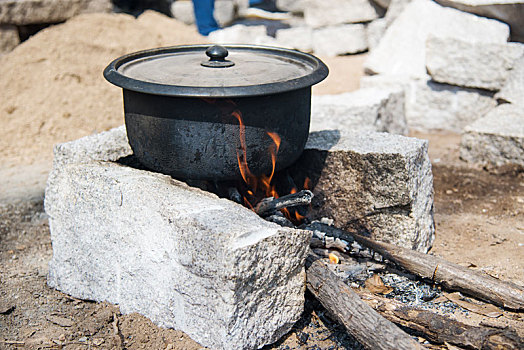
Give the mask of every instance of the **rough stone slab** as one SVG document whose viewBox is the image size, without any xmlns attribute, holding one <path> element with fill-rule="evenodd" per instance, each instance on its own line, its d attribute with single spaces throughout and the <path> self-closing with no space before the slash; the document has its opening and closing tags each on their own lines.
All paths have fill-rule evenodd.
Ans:
<svg viewBox="0 0 524 350">
<path fill-rule="evenodd" d="M 504 102 L 508 102 L 519 105 L 524 106 L 524 56 L 522 56 L 516 63 L 514 68 L 509 77 L 502 88 L 495 96 L 499 100 Z"/>
<path fill-rule="evenodd" d="M 108 12 L 112 12 L 112 2 L 109 0 L 0 0 L 0 24 L 6 24 L 23 25 L 45 23 L 52 23 L 61 22 L 81 13 Z"/>
<path fill-rule="evenodd" d="M 208 37 L 211 42 L 219 44 L 266 44 L 274 42 L 274 38 L 268 36 L 264 25 L 248 26 L 239 24 L 229 27 L 211 32 Z"/>
<path fill-rule="evenodd" d="M 314 30 L 313 33 L 313 50 L 317 55 L 332 56 L 362 52 L 368 48 L 367 37 L 365 26 L 361 24 L 345 24 L 347 25 L 332 26 Z"/>
<path fill-rule="evenodd" d="M 280 46 L 294 49 L 299 50 L 305 52 L 312 52 L 313 48 L 313 29 L 309 27 L 293 27 L 286 29 L 281 29 L 276 32 L 276 40 Z"/>
<path fill-rule="evenodd" d="M 299 14 L 303 14 L 305 9 L 307 6 L 308 0 L 276 0 L 276 4 L 277 8 L 283 11 L 285 11 Z"/>
<path fill-rule="evenodd" d="M 0 54 L 8 53 L 14 49 L 20 42 L 18 31 L 16 26 L 8 25 L 0 25 Z"/>
<path fill-rule="evenodd" d="M 387 132 L 406 135 L 408 132 L 404 109 L 404 93 L 402 89 L 386 89 L 371 88 L 367 89 L 361 89 L 354 92 L 346 93 L 335 95 L 313 95 L 312 102 L 311 124 L 310 129 L 312 131 L 329 130 L 360 131 L 372 131 Z"/>
<path fill-rule="evenodd" d="M 391 0 L 390 4 L 388 8 L 384 17 L 386 21 L 388 27 L 389 27 L 403 11 L 405 8 L 412 0 Z"/>
<path fill-rule="evenodd" d="M 510 104 L 503 104 L 494 109 L 483 118 L 466 127 L 462 135 L 460 151 L 461 158 L 469 162 L 478 163 L 490 167 L 502 166 L 508 164 L 518 165 L 524 168 L 524 107 Z"/>
<path fill-rule="evenodd" d="M 367 32 L 367 39 L 369 50 L 373 50 L 376 46 L 377 47 L 383 37 L 385 32 L 387 28 L 387 22 L 385 18 L 380 18 L 371 22 L 366 26 Z"/>
<path fill-rule="evenodd" d="M 234 1 L 230 0 L 219 0 L 214 2 L 214 17 L 217 22 L 220 26 L 225 26 L 231 23 L 235 18 L 235 5 Z M 187 24 L 195 24 L 195 19 L 193 5 L 192 1 L 188 0 L 177 0 L 172 3 L 171 8 L 171 12 L 174 18 Z"/>
<path fill-rule="evenodd" d="M 493 43 L 469 43 L 461 40 L 449 38 L 443 39 L 435 37 L 429 37 L 426 43 L 426 65 L 428 72 L 435 81 L 448 84 L 474 88 L 481 88 L 494 91 L 500 90 L 509 76 L 513 73 L 516 61 L 524 54 L 524 45 L 516 43 L 497 44 Z"/>
<path fill-rule="evenodd" d="M 306 231 L 284 228 L 265 221 L 249 210 L 230 201 L 188 186 L 168 176 L 132 168 L 111 161 L 130 154 L 123 127 L 115 130 L 57 146 L 55 150 L 55 160 L 46 191 L 45 206 L 49 219 L 53 249 L 53 256 L 49 268 L 48 285 L 78 298 L 117 303 L 123 313 L 137 312 L 148 317 L 156 324 L 181 330 L 203 345 L 213 349 L 254 349 L 275 341 L 288 331 L 299 318 L 303 309 L 305 285 L 304 261 L 309 245 L 310 234 Z"/>
<path fill-rule="evenodd" d="M 437 83 L 429 79 L 409 79 L 404 76 L 375 75 L 377 76 L 366 76 L 361 79 L 361 88 L 383 88 L 400 87 L 404 89 L 405 95 L 405 113 L 409 130 L 428 131 L 451 131 L 460 133 L 465 126 L 482 117 L 497 105 L 492 93 L 483 90 L 459 87 L 446 84 Z"/>
<path fill-rule="evenodd" d="M 312 205 L 314 217 L 327 217 L 334 220 L 335 226 L 370 233 L 372 238 L 425 252 L 431 247 L 434 239 L 433 198 L 433 180 L 430 161 L 427 153 L 428 141 L 385 133 L 363 132 L 348 132 L 337 130 L 311 132 L 304 152 L 293 170 L 297 174 L 310 177 L 315 196 Z"/>
<path fill-rule="evenodd" d="M 304 18 L 307 25 L 316 28 L 326 26 L 331 26 L 339 24 L 352 23 L 358 23 L 371 21 L 379 17 L 376 7 L 368 0 L 309 0 L 307 6 L 304 11 Z"/>
<path fill-rule="evenodd" d="M 377 74 L 405 75 L 411 77 L 420 78 L 426 75 L 425 57 L 426 57 L 425 47 L 428 36 L 459 38 L 468 42 L 505 43 L 509 36 L 509 28 L 506 24 L 493 20 L 480 17 L 453 9 L 443 7 L 429 0 L 415 0 L 410 3 L 392 24 L 388 28 L 383 38 L 375 49 L 371 53 L 365 63 L 365 68 L 368 73 Z"/>
<path fill-rule="evenodd" d="M 517 41 L 524 42 L 524 0 L 435 0 L 442 5 L 455 8 L 459 10 L 475 14 L 482 16 L 499 20 L 510 25 L 511 29 L 511 41 Z"/>
<path fill-rule="evenodd" d="M 387 9 L 389 6 L 391 2 L 391 0 L 375 0 L 374 2 L 379 6 L 384 9 Z"/>
</svg>

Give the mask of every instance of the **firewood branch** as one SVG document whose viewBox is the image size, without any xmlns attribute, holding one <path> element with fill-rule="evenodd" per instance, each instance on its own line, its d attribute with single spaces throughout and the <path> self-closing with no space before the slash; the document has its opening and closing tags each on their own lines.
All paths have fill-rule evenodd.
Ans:
<svg viewBox="0 0 524 350">
<path fill-rule="evenodd" d="M 499 329 L 481 326 L 471 326 L 432 312 L 414 307 L 407 306 L 401 302 L 365 292 L 361 290 L 354 290 L 367 304 L 384 317 L 395 324 L 411 329 L 422 334 L 427 339 L 435 343 L 442 344 L 447 343 L 458 346 L 473 349 L 520 349 L 524 347 L 524 343 L 514 330 L 509 328 Z"/>
<path fill-rule="evenodd" d="M 285 208 L 305 205 L 309 205 L 313 197 L 313 193 L 308 190 L 302 190 L 293 194 L 286 195 L 278 198 L 269 197 L 264 199 L 257 204 L 255 211 L 259 216 L 264 217 L 271 215 L 277 211 Z"/>
<path fill-rule="evenodd" d="M 373 240 L 363 236 L 345 231 L 340 230 L 342 238 L 344 235 L 350 240 L 351 238 L 363 246 L 368 248 L 380 254 L 386 259 L 400 266 L 406 270 L 423 278 L 429 279 L 449 290 L 462 292 L 471 296 L 494 304 L 509 309 L 521 311 L 524 310 L 524 288 L 510 282 L 502 281 L 488 275 L 471 270 L 438 257 L 404 248 L 394 245 Z"/>
<path fill-rule="evenodd" d="M 326 263 L 311 252 L 306 265 L 307 279 L 307 287 L 326 309 L 346 327 L 347 331 L 355 337 L 365 348 L 386 350 L 401 349 L 421 349 L 423 348 L 406 333 L 372 309 L 368 304 L 361 300 L 359 296 L 337 276 L 331 271 Z"/>
</svg>

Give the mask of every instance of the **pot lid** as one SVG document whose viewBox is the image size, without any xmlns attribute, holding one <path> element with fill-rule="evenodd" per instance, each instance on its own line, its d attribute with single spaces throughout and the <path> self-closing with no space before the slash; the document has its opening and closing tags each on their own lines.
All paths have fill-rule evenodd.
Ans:
<svg viewBox="0 0 524 350">
<path fill-rule="evenodd" d="M 128 90 L 159 95 L 197 97 L 233 97 L 265 95 L 294 90 L 310 86 L 323 80 L 328 75 L 328 69 L 322 61 L 311 55 L 293 50 L 261 46 L 243 45 L 220 46 L 198 45 L 189 45 L 155 49 L 137 52 L 123 56 L 113 61 L 104 71 L 104 76 L 109 82 Z"/>
</svg>

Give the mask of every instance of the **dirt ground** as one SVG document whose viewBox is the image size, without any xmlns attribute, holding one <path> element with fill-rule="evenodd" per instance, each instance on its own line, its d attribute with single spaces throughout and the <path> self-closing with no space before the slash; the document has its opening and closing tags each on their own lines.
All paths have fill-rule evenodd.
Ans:
<svg viewBox="0 0 524 350">
<path fill-rule="evenodd" d="M 43 190 L 52 159 L 51 144 L 70 140 L 123 123 L 120 92 L 103 81 L 101 70 L 112 58 L 136 49 L 162 45 L 167 42 L 189 42 L 201 40 L 191 29 L 179 27 L 172 30 L 182 33 L 174 40 L 164 33 L 163 18 L 150 13 L 149 21 L 108 15 L 82 16 L 64 24 L 68 30 L 54 32 L 52 28 L 23 44 L 11 54 L 0 58 L 0 83 L 10 87 L 0 95 L 0 252 L 0 349 L 26 348 L 31 349 L 201 349 L 199 345 L 182 332 L 158 327 L 138 314 L 122 315 L 116 305 L 77 300 L 46 286 L 47 265 L 52 253 L 47 217 L 43 211 Z M 495 174 L 462 162 L 458 156 L 459 135 L 413 133 L 413 136 L 428 139 L 434 175 L 436 240 L 431 253 L 463 265 L 524 286 L 524 174 L 509 170 L 500 174 Z M 320 305 L 308 296 L 306 312 L 288 335 L 268 349 L 346 349 L 359 348 L 339 325 L 329 319 Z M 313 90 L 318 94 L 350 91 L 357 88 L 365 54 L 325 60 L 331 70 L 331 77 Z M 473 314 L 453 316 L 469 324 L 488 324 L 499 327 L 511 326 L 524 337 L 524 314 L 506 312 L 498 319 Z M 77 68 L 67 74 L 55 68 L 56 64 L 74 64 Z M 42 71 L 35 77 L 27 76 L 18 65 Z M 52 47 L 61 35 L 72 48 Z M 112 30 L 128 33 L 124 40 L 109 36 Z M 83 37 L 79 31 L 88 24 L 95 32 Z M 66 93 L 73 88 L 85 88 L 85 95 L 77 92 Z"/>
</svg>

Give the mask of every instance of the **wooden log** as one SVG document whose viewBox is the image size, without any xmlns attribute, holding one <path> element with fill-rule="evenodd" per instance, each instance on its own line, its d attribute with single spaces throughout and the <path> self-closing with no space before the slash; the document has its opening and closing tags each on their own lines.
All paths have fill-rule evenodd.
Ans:
<svg viewBox="0 0 524 350">
<path fill-rule="evenodd" d="M 354 290 L 360 297 L 364 301 L 376 311 L 391 322 L 413 330 L 423 335 L 423 337 L 435 343 L 441 344 L 448 343 L 454 345 L 471 349 L 483 349 L 487 350 L 504 349 L 524 349 L 524 343 L 514 330 L 509 328 L 499 329 L 488 327 L 468 325 L 430 311 L 420 309 L 408 306 L 398 301 L 369 293 L 361 290 Z"/>
<path fill-rule="evenodd" d="M 269 197 L 264 199 L 257 204 L 255 211 L 259 216 L 264 217 L 268 216 L 279 210 L 290 207 L 300 206 L 305 205 L 309 205 L 313 197 L 313 193 L 308 190 L 302 190 L 293 194 L 286 195 L 278 198 Z"/>
<path fill-rule="evenodd" d="M 491 276 L 475 271 L 463 267 L 436 256 L 426 254 L 387 243 L 379 242 L 357 234 L 346 232 L 349 236 L 362 245 L 373 250 L 394 263 L 408 271 L 419 276 L 430 280 L 441 285 L 446 289 L 454 291 L 459 291 L 474 297 L 494 304 L 509 309 L 520 311 L 524 310 L 524 288 L 510 282 L 502 281 Z"/>
<path fill-rule="evenodd" d="M 347 331 L 355 337 L 361 344 L 370 349 L 394 350 L 413 349 L 422 349 L 423 347 L 402 330 L 381 316 L 359 297 L 355 292 L 330 270 L 326 262 L 318 258 L 314 253 L 310 253 L 306 264 L 307 280 L 307 287 L 328 311 L 346 327 Z"/>
</svg>

